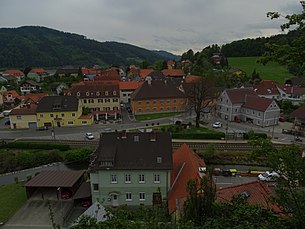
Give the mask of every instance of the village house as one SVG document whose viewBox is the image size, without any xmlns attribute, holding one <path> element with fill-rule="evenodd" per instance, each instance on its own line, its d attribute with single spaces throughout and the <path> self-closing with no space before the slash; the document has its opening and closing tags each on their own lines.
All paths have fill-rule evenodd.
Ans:
<svg viewBox="0 0 305 229">
<path fill-rule="evenodd" d="M 63 93 L 67 88 L 68 90 L 68 85 L 66 83 L 62 82 L 57 82 L 59 83 L 53 83 L 50 85 L 51 91 L 55 94 L 59 95 Z"/>
<path fill-rule="evenodd" d="M 10 90 L 8 91 L 0 92 L 0 95 L 1 93 L 3 100 L 2 98 L 3 103 L 1 104 L 0 105 L 3 105 L 4 107 L 4 109 L 11 109 L 15 107 L 19 102 L 19 99 L 20 95 L 14 90 Z"/>
<path fill-rule="evenodd" d="M 41 82 L 44 78 L 48 77 L 49 75 L 47 71 L 41 68 L 33 68 L 33 70 L 32 68 L 28 74 L 27 73 L 27 78 L 30 79 L 31 79 L 37 82 Z"/>
<path fill-rule="evenodd" d="M 22 94 L 33 93 L 33 92 L 37 92 L 41 90 L 41 88 L 40 84 L 35 81 L 31 80 L 26 80 L 26 81 L 20 84 L 20 90 Z"/>
<path fill-rule="evenodd" d="M 93 118 L 91 114 L 87 115 L 82 115 L 82 110 L 83 106 L 81 100 L 74 96 L 44 96 L 39 102 L 37 108 L 37 127 L 44 127 L 42 126 L 50 127 L 55 126 L 59 127 L 64 126 L 70 126 L 89 125 L 93 123 Z"/>
<path fill-rule="evenodd" d="M 23 72 L 22 71 L 13 69 L 14 70 L 7 70 L 2 73 L 3 76 L 9 75 L 15 77 L 19 83 L 20 82 L 23 80 L 25 76 Z"/>
<path fill-rule="evenodd" d="M 181 78 L 185 77 L 185 74 L 183 70 L 181 69 L 165 69 L 161 71 L 164 76 L 169 77 L 178 78 L 183 79 Z"/>
<path fill-rule="evenodd" d="M 151 80 L 149 77 L 142 85 L 131 94 L 131 105 L 134 115 L 143 114 L 155 113 L 176 112 L 183 112 L 186 110 L 187 100 L 185 94 L 176 87 L 170 82 L 166 80 L 162 81 L 163 80 Z"/>
<path fill-rule="evenodd" d="M 12 109 L 12 110 L 9 115 L 10 124 L 10 128 L 13 129 L 28 129 L 28 128 L 32 129 L 36 129 L 37 127 L 37 118 L 36 114 L 37 104 L 31 103 L 32 104 L 27 104 L 21 105 L 17 108 Z"/>
<path fill-rule="evenodd" d="M 140 86 L 144 83 L 143 82 L 129 81 L 123 81 L 119 82 L 120 95 L 120 99 L 121 103 L 130 103 L 131 98 L 131 94 Z"/>
<path fill-rule="evenodd" d="M 168 196 L 168 211 L 171 216 L 176 218 L 180 218 L 183 214 L 183 209 L 184 203 L 188 197 L 188 193 L 186 189 L 188 181 L 191 179 L 196 179 L 199 185 L 200 179 L 205 175 L 206 169 L 206 165 L 203 159 L 202 159 L 191 150 L 187 144 L 183 144 L 183 145 L 173 152 L 173 169 L 171 172 L 171 183 L 170 190 Z"/>
<path fill-rule="evenodd" d="M 248 122 L 258 126 L 265 127 L 275 125 L 277 125 L 280 114 L 280 108 L 274 100 L 257 96 L 253 90 L 248 88 L 240 88 L 238 89 L 228 89 L 222 92 L 217 102 L 217 116 L 225 120 L 240 122 L 238 121 Z"/>
<path fill-rule="evenodd" d="M 294 123 L 294 130 L 298 133 L 296 134 L 305 137 L 305 104 L 303 105 L 291 113 L 290 116 L 295 118 Z"/>
<path fill-rule="evenodd" d="M 18 81 L 16 77 L 9 75 L 4 75 L 0 76 L 0 81 L 2 84 L 6 84 L 7 86 L 7 84 L 12 85 L 17 84 Z"/>
<path fill-rule="evenodd" d="M 99 145 L 95 152 L 92 154 L 89 169 L 92 194 L 92 202 L 99 200 L 102 205 L 116 207 L 122 205 L 128 205 L 135 206 L 160 204 L 163 200 L 168 198 L 168 192 L 170 188 L 170 172 L 172 169 L 172 145 L 170 133 L 153 132 L 151 133 L 130 133 L 124 132 L 101 133 Z"/>
<path fill-rule="evenodd" d="M 84 81 L 78 84 L 73 84 L 72 87 L 65 92 L 66 95 L 72 95 L 78 97 L 82 102 L 82 106 L 89 108 L 91 112 L 94 116 L 96 120 L 116 120 L 120 118 L 121 111 L 120 110 L 120 94 L 119 87 L 118 83 L 109 82 L 103 81 L 96 81 L 90 82 L 92 81 L 84 82 Z"/>
</svg>

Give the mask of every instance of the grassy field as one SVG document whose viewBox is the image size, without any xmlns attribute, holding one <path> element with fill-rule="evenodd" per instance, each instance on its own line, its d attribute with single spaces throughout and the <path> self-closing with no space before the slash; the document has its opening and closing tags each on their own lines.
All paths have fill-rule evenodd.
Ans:
<svg viewBox="0 0 305 229">
<path fill-rule="evenodd" d="M 278 64 L 274 62 L 271 62 L 266 65 L 265 66 L 256 62 L 258 58 L 259 57 L 229 57 L 228 59 L 229 65 L 230 67 L 235 68 L 239 68 L 245 71 L 249 77 L 251 75 L 254 69 L 259 73 L 261 78 L 263 79 L 274 80 L 280 83 L 284 83 L 285 79 L 290 78 L 292 75 L 285 67 Z"/>
<path fill-rule="evenodd" d="M 0 222 L 7 222 L 11 216 L 13 216 L 16 211 L 26 202 L 26 197 L 25 188 L 23 187 L 23 183 L 18 183 L 20 184 L 14 184 L 4 185 L 0 186 Z"/>
</svg>

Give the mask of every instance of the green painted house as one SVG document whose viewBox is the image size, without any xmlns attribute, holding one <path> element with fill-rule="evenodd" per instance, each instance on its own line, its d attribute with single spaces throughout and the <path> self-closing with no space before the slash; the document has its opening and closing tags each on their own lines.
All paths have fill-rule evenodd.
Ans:
<svg viewBox="0 0 305 229">
<path fill-rule="evenodd" d="M 115 132 L 113 133 L 102 133 L 100 139 L 99 146 L 95 152 L 91 156 L 90 168 L 89 166 L 92 197 L 93 203 L 97 200 L 106 206 L 133 205 L 152 205 L 166 199 L 170 188 L 170 172 L 172 169 L 172 143 L 170 133 L 137 133 Z"/>
</svg>

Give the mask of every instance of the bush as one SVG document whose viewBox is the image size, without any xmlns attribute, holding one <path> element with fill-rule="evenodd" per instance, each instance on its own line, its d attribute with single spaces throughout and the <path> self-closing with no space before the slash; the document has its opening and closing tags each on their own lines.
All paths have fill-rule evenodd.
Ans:
<svg viewBox="0 0 305 229">
<path fill-rule="evenodd" d="M 90 148 L 81 148 L 77 149 L 74 149 L 69 151 L 65 153 L 64 158 L 66 162 L 87 162 L 89 161 L 89 157 L 92 152 L 92 149 Z"/>
<path fill-rule="evenodd" d="M 72 148 L 68 145 L 63 144 L 45 143 L 40 143 L 22 142 L 11 142 L 9 143 L 4 145 L 3 147 L 6 148 L 25 149 L 41 149 L 50 150 L 57 149 L 61 151 L 66 151 L 71 149 Z"/>
<path fill-rule="evenodd" d="M 194 133 L 188 133 L 180 132 L 178 133 L 172 133 L 172 137 L 178 139 L 221 139 L 225 137 L 225 133 L 221 132 L 212 132 Z"/>
<path fill-rule="evenodd" d="M 244 133 L 243 138 L 246 140 L 252 139 L 256 139 L 260 138 L 267 139 L 267 134 L 265 133 L 255 133 L 252 131 L 247 132 L 249 133 Z"/>
</svg>

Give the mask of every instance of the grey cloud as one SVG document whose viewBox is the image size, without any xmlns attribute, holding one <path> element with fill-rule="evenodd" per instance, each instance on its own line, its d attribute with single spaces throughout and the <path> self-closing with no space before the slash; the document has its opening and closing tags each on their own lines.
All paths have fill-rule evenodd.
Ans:
<svg viewBox="0 0 305 229">
<path fill-rule="evenodd" d="M 208 45 L 216 43 L 220 44 L 230 42 L 234 40 L 249 37 L 263 36 L 267 34 L 279 32 L 280 21 L 271 21 L 265 17 L 268 11 L 278 11 L 286 13 L 294 12 L 301 9 L 300 3 L 289 0 L 200 0 L 156 0 L 152 1 L 126 0 L 29 0 L 0 0 L 0 27 L 13 27 L 25 25 L 41 25 L 64 31 L 82 34 L 89 38 L 101 41 L 109 40 L 120 41 L 151 49 L 162 49 L 180 54 L 188 49 L 201 50 Z"/>
</svg>

